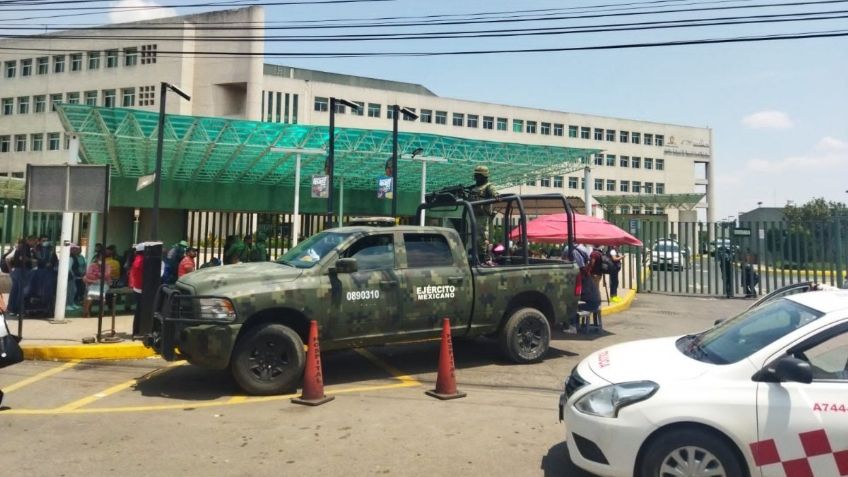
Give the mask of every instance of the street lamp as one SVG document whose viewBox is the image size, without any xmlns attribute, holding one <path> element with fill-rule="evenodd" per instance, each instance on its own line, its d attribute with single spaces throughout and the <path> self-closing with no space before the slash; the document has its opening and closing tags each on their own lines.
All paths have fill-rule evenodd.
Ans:
<svg viewBox="0 0 848 477">
<path fill-rule="evenodd" d="M 159 208 L 161 181 L 163 146 L 164 136 L 166 101 L 166 94 L 169 89 L 188 101 L 192 98 L 176 86 L 166 82 L 161 82 L 160 91 L 160 110 L 158 122 L 158 132 L 154 184 L 153 212 L 152 221 L 152 240 L 158 240 L 159 236 L 159 231 L 158 227 L 159 221 Z"/>
<path fill-rule="evenodd" d="M 398 120 L 400 113 L 413 120 L 417 120 L 419 116 L 409 109 L 395 104 L 392 105 L 393 113 L 393 129 L 392 168 L 392 217 L 397 220 L 397 203 L 399 191 L 398 182 Z"/>
<path fill-rule="evenodd" d="M 301 155 L 324 155 L 326 150 L 317 148 L 303 148 L 299 147 L 293 148 L 286 148 L 272 147 L 270 152 L 277 152 L 285 154 L 293 153 L 296 155 L 295 174 L 295 181 L 292 226 L 292 248 L 298 244 L 300 232 L 300 222 L 299 205 L 300 191 Z"/>
<path fill-rule="evenodd" d="M 361 106 L 353 102 L 339 98 L 331 97 L 329 101 L 330 114 L 329 121 L 329 148 L 326 168 L 326 172 L 328 176 L 328 199 L 326 223 L 328 228 L 331 226 L 334 206 L 333 180 L 334 174 L 335 130 L 335 116 L 337 104 L 349 107 L 354 110 L 359 110 Z M 340 225 L 341 220 L 340 216 L 337 225 Z"/>
</svg>

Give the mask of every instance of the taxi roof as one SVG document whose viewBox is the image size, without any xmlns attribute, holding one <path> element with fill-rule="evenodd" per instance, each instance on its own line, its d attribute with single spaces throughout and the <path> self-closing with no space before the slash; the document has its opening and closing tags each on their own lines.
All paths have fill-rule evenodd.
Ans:
<svg viewBox="0 0 848 477">
<path fill-rule="evenodd" d="M 787 297 L 787 298 L 800 304 L 817 310 L 826 313 L 848 309 L 848 290 L 837 289 L 833 290 L 825 290 L 794 294 Z"/>
</svg>

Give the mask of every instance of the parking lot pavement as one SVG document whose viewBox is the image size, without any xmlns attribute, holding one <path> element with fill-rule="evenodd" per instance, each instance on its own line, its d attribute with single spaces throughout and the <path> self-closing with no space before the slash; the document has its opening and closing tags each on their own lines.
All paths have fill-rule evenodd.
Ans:
<svg viewBox="0 0 848 477">
<path fill-rule="evenodd" d="M 0 371 L 0 385 L 7 393 L 0 417 L 4 431 L 0 457 L 6 466 L 28 475 L 98 475 L 120 473 L 124 475 L 422 475 L 587 476 L 570 463 L 564 443 L 565 426 L 557 421 L 557 404 L 564 377 L 578 361 L 596 349 L 626 340 L 697 331 L 745 308 L 750 301 L 639 295 L 629 311 L 604 318 L 605 333 L 586 335 L 555 334 L 551 353 L 542 363 L 520 366 L 507 363 L 498 355 L 496 343 L 485 340 L 454 340 L 458 386 L 467 398 L 442 402 L 424 395 L 435 383 L 439 342 L 344 351 L 322 355 L 325 392 L 336 396 L 333 402 L 314 408 L 290 404 L 289 396 L 243 397 L 227 373 L 158 360 L 57 362 L 29 361 Z"/>
</svg>

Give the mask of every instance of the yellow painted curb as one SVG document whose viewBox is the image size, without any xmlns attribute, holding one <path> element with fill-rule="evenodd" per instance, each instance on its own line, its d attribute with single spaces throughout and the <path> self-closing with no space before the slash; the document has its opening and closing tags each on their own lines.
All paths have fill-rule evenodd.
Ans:
<svg viewBox="0 0 848 477">
<path fill-rule="evenodd" d="M 623 299 L 618 303 L 610 304 L 606 306 L 601 308 L 602 316 L 618 313 L 625 311 L 630 308 L 631 305 L 635 298 L 636 294 L 636 290 L 627 290 L 625 295 L 621 298 Z"/>
<path fill-rule="evenodd" d="M 82 360 L 113 360 L 142 359 L 157 355 L 154 351 L 145 347 L 140 343 L 100 343 L 102 344 L 78 345 L 56 345 L 52 346 L 32 345 L 22 345 L 24 356 L 27 360 L 46 360 L 59 361 Z"/>
</svg>

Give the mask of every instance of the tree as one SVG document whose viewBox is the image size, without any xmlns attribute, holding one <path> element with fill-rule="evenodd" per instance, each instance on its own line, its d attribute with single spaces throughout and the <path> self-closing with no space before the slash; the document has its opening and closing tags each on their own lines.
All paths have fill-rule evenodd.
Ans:
<svg viewBox="0 0 848 477">
<path fill-rule="evenodd" d="M 788 224 L 791 229 L 800 228 L 804 228 L 804 224 L 819 221 L 825 221 L 832 217 L 839 216 L 844 216 L 848 214 L 848 210 L 843 202 L 827 201 L 823 198 L 816 198 L 811 200 L 799 207 L 792 205 L 787 205 L 784 209 L 784 215 Z"/>
</svg>

